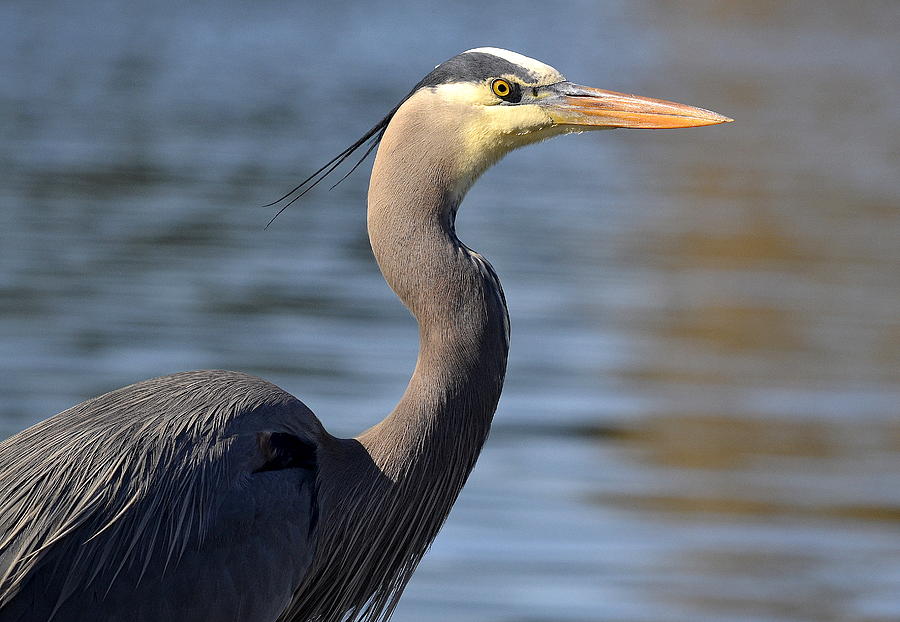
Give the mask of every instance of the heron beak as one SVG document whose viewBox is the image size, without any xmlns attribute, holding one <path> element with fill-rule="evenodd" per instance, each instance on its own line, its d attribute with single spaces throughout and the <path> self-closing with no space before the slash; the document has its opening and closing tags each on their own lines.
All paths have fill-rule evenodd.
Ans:
<svg viewBox="0 0 900 622">
<path fill-rule="evenodd" d="M 665 129 L 701 126 L 732 122 L 732 119 L 711 111 L 673 102 L 581 86 L 566 81 L 546 87 L 552 94 L 538 101 L 546 109 L 555 125 L 571 127 L 575 130 L 623 128 Z"/>
</svg>

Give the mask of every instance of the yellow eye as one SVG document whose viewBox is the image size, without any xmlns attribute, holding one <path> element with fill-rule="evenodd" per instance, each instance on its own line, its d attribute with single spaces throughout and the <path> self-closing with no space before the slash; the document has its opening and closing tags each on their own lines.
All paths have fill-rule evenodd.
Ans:
<svg viewBox="0 0 900 622">
<path fill-rule="evenodd" d="M 504 98 L 510 95 L 511 89 L 510 84 L 506 80 L 502 79 L 495 79 L 492 83 L 491 87 L 494 94 L 501 98 Z"/>
</svg>

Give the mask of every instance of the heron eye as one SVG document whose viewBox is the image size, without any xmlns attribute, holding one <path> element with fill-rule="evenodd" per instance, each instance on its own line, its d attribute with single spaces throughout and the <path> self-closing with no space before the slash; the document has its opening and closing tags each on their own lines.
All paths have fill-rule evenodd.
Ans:
<svg viewBox="0 0 900 622">
<path fill-rule="evenodd" d="M 503 79 L 495 79 L 492 83 L 492 90 L 494 94 L 501 98 L 504 98 L 510 95 L 511 89 L 509 82 Z"/>
</svg>

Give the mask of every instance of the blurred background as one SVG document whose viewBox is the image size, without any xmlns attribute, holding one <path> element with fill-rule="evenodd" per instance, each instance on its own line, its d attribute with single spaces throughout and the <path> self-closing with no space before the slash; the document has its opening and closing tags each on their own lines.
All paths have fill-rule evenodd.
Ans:
<svg viewBox="0 0 900 622">
<path fill-rule="evenodd" d="M 370 254 L 364 225 L 368 165 L 333 191 L 315 191 L 263 230 L 273 211 L 256 207 L 277 197 L 368 129 L 436 64 L 467 48 L 496 44 L 546 61 L 579 83 L 695 104 L 736 118 L 731 125 L 669 132 L 616 131 L 561 138 L 510 155 L 474 186 L 459 215 L 459 237 L 490 257 L 506 288 L 514 332 L 508 378 L 490 441 L 444 530 L 414 577 L 394 619 L 398 622 L 896 621 L 900 619 L 900 20 L 898 2 L 648 1 L 490 4 L 483 2 L 34 2 L 0 3 L 0 436 L 5 437 L 85 398 L 152 376 L 194 368 L 229 368 L 260 374 L 303 399 L 336 435 L 354 435 L 382 418 L 398 399 L 415 362 L 415 324 L 383 282 Z"/>
</svg>

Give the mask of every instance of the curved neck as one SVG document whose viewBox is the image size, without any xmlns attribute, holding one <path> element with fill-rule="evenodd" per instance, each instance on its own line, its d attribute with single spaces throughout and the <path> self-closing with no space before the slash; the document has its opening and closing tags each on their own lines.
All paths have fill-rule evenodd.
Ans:
<svg viewBox="0 0 900 622">
<path fill-rule="evenodd" d="M 500 285 L 487 261 L 461 244 L 454 233 L 455 214 L 465 190 L 453 186 L 457 164 L 450 159 L 437 136 L 414 115 L 396 115 L 379 148 L 373 170 L 368 197 L 368 231 L 375 257 L 387 282 L 413 314 L 419 325 L 420 349 L 415 371 L 399 404 L 385 420 L 359 437 L 376 463 L 392 479 L 400 479 L 406 471 L 430 463 L 436 465 L 458 465 L 460 487 L 470 471 L 487 434 L 499 397 L 505 372 L 508 344 L 506 309 Z"/>
<path fill-rule="evenodd" d="M 388 417 L 355 439 L 331 439 L 318 454 L 320 475 L 317 482 L 322 525 L 315 562 L 296 594 L 289 619 L 348 619 L 383 620 L 391 612 L 417 564 L 445 520 L 477 458 L 489 430 L 504 380 L 508 347 L 508 322 L 501 287 L 488 263 L 459 242 L 454 233 L 454 215 L 466 188 L 453 187 L 452 179 L 460 179 L 455 163 L 444 160 L 446 149 L 426 120 L 402 106 L 387 128 L 376 157 L 368 199 L 368 228 L 372 248 L 385 279 L 413 314 L 419 325 L 420 350 L 415 370 L 402 399 Z"/>
</svg>

